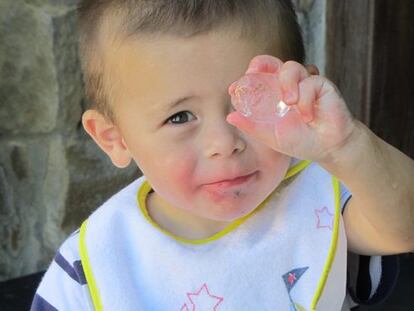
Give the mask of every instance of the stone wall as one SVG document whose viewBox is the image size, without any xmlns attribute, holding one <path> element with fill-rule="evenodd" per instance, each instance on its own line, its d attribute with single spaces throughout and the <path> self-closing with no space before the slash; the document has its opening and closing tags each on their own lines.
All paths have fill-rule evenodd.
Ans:
<svg viewBox="0 0 414 311">
<path fill-rule="evenodd" d="M 54 255 L 57 248 L 66 236 L 80 225 L 81 221 L 108 196 L 140 174 L 134 166 L 123 170 L 115 169 L 104 155 L 85 134 L 80 125 L 80 118 L 85 105 L 77 48 L 76 16 L 75 11 L 77 0 L 0 0 L 0 280 L 19 276 L 45 269 Z M 308 51 L 308 61 L 315 63 L 324 71 L 324 22 L 325 0 L 296 0 Z"/>
<path fill-rule="evenodd" d="M 104 155 L 86 135 L 80 125 L 81 114 L 85 103 L 77 49 L 76 15 L 74 11 L 76 0 L 29 0 L 25 1 L 1 0 L 0 5 L 0 280 L 19 276 L 46 268 L 61 241 L 101 202 L 117 189 L 139 175 L 135 167 L 123 170 L 115 169 Z"/>
</svg>

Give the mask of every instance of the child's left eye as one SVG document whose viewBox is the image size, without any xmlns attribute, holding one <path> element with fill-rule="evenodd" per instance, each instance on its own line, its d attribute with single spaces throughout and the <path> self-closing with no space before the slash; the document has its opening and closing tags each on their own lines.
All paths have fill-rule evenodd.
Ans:
<svg viewBox="0 0 414 311">
<path fill-rule="evenodd" d="M 167 119 L 167 123 L 174 124 L 182 124 L 191 121 L 195 119 L 195 117 L 191 112 L 187 111 L 182 111 L 175 114 L 169 118 Z"/>
</svg>

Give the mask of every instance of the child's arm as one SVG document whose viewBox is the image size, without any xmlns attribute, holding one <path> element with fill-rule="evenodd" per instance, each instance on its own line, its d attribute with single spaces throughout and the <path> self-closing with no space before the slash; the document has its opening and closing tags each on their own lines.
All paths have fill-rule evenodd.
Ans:
<svg viewBox="0 0 414 311">
<path fill-rule="evenodd" d="M 322 166 L 340 179 L 349 189 L 352 195 L 344 212 L 344 221 L 349 245 L 351 250 L 358 253 L 370 255 L 377 254 L 387 254 L 414 251 L 414 161 L 375 135 L 360 122 L 356 121 L 354 131 L 345 144 L 331 154 L 331 158 L 319 162 Z"/>
<path fill-rule="evenodd" d="M 325 78 L 320 76 L 310 76 L 303 66 L 295 62 L 283 63 L 276 58 L 268 56 L 259 56 L 254 58 L 250 64 L 248 72 L 269 72 L 278 75 L 284 91 L 284 100 L 291 108 L 290 112 L 272 124 L 256 123 L 237 112 L 230 113 L 227 121 L 278 151 L 300 159 L 307 159 L 317 162 L 343 182 L 351 190 L 352 196 L 345 209 L 344 220 L 350 249 L 361 254 L 387 254 L 414 251 L 414 161 L 376 136 L 366 127 L 352 117 L 344 101 L 335 86 Z"/>
</svg>

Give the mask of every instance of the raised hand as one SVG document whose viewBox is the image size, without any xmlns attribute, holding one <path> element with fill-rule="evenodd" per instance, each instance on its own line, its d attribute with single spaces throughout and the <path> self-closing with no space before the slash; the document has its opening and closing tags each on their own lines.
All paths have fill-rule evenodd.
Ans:
<svg viewBox="0 0 414 311">
<path fill-rule="evenodd" d="M 355 128 L 355 123 L 343 99 L 334 84 L 324 77 L 317 75 L 311 75 L 303 65 L 293 61 L 283 62 L 277 58 L 266 55 L 260 55 L 252 59 L 245 75 L 239 80 L 230 85 L 229 90 L 236 111 L 228 115 L 227 121 L 241 130 L 268 145 L 278 151 L 294 157 L 316 161 L 322 161 L 327 159 L 345 144 Z M 291 109 L 284 109 L 284 103 Z"/>
</svg>

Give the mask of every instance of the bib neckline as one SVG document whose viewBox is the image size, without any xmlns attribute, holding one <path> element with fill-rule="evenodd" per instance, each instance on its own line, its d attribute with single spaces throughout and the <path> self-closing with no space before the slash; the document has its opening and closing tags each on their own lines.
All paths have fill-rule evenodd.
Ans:
<svg viewBox="0 0 414 311">
<path fill-rule="evenodd" d="M 248 214 L 230 223 L 228 226 L 214 234 L 206 238 L 198 239 L 190 239 L 178 236 L 162 228 L 153 220 L 149 214 L 146 204 L 146 200 L 149 193 L 151 192 L 152 188 L 148 181 L 146 179 L 140 187 L 137 193 L 137 199 L 139 208 L 143 215 L 146 220 L 154 227 L 159 231 L 164 234 L 174 239 L 179 242 L 186 244 L 190 244 L 197 245 L 206 244 L 217 240 L 221 238 L 229 233 L 233 231 L 258 211 L 262 209 L 267 203 L 277 189 L 273 190 L 259 205 L 258 207 Z M 305 169 L 312 161 L 300 161 L 289 168 L 283 180 L 285 180 L 295 175 Z"/>
</svg>

